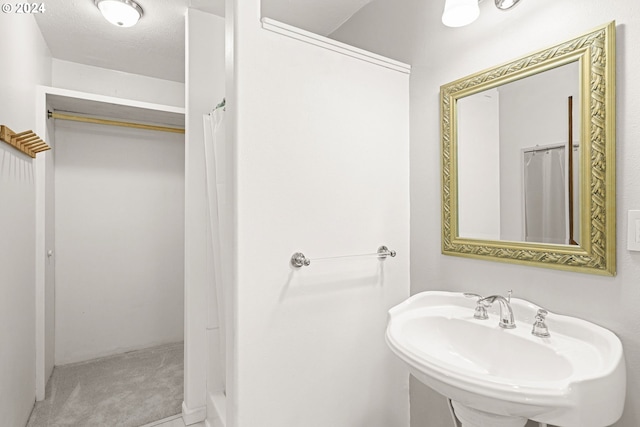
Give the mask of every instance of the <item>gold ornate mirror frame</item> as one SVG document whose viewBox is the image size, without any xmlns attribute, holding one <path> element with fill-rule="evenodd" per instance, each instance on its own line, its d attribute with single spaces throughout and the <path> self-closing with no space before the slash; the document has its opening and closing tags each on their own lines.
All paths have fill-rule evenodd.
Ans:
<svg viewBox="0 0 640 427">
<path fill-rule="evenodd" d="M 611 22 L 579 37 L 510 62 L 452 82 L 441 87 L 442 215 L 442 254 L 451 255 L 613 276 L 616 272 L 615 255 L 615 70 L 615 22 Z M 457 100 L 464 97 L 542 72 L 578 60 L 580 70 L 581 126 L 581 140 L 585 142 L 580 154 L 580 194 L 581 224 L 579 245 L 568 245 L 461 238 L 458 231 L 457 112 Z"/>
</svg>

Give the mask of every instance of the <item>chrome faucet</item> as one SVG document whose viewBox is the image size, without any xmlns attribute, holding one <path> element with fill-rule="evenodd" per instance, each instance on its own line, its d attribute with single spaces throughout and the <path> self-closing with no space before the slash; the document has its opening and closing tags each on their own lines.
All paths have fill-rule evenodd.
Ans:
<svg viewBox="0 0 640 427">
<path fill-rule="evenodd" d="M 483 298 L 478 301 L 478 304 L 488 303 L 488 306 L 492 304 L 496 301 L 498 301 L 500 308 L 500 319 L 499 326 L 506 329 L 511 329 L 516 327 L 513 313 L 512 309 L 510 305 L 510 301 L 511 291 L 509 291 L 509 299 L 499 295 L 494 295 Z"/>
</svg>

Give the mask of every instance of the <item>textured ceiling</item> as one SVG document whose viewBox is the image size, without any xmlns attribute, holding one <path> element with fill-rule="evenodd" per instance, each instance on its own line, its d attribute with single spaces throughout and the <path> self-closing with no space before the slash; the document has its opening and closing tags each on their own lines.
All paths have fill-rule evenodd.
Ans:
<svg viewBox="0 0 640 427">
<path fill-rule="evenodd" d="M 135 27 L 119 28 L 103 19 L 93 0 L 55 0 L 47 3 L 46 13 L 34 15 L 54 58 L 175 81 L 184 82 L 184 17 L 186 9 L 190 7 L 218 15 L 224 16 L 224 0 L 137 0 L 144 10 L 144 16 Z M 262 0 L 262 15 L 322 35 L 327 35 L 337 28 L 371 0 Z"/>
</svg>

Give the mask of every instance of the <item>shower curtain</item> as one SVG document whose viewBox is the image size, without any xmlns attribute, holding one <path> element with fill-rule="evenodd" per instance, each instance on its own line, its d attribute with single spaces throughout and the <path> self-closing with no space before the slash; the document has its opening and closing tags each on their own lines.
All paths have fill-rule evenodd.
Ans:
<svg viewBox="0 0 640 427">
<path fill-rule="evenodd" d="M 567 215 L 568 210 L 566 196 L 565 152 L 564 147 L 554 147 L 545 151 L 535 150 L 524 153 L 524 200 L 525 222 L 525 241 L 532 242 L 567 244 L 568 240 Z"/>
<path fill-rule="evenodd" d="M 226 334 L 224 304 L 225 299 L 224 284 L 229 283 L 227 275 L 229 273 L 228 246 L 230 240 L 227 210 L 229 206 L 226 178 L 225 158 L 226 160 L 224 119 L 225 111 L 223 100 L 210 114 L 203 115 L 204 131 L 204 144 L 206 184 L 208 202 L 207 207 L 208 211 L 214 274 L 214 282 L 210 289 L 216 295 L 220 343 L 220 377 L 226 390 Z"/>
</svg>

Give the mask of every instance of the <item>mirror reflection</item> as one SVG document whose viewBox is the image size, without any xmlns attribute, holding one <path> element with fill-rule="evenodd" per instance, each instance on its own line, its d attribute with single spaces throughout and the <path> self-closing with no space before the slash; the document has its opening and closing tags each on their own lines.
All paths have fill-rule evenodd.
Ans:
<svg viewBox="0 0 640 427">
<path fill-rule="evenodd" d="M 458 233 L 460 238 L 577 245 L 580 234 L 580 128 L 580 64 L 576 61 L 458 99 L 456 105 L 457 113 Z"/>
</svg>

